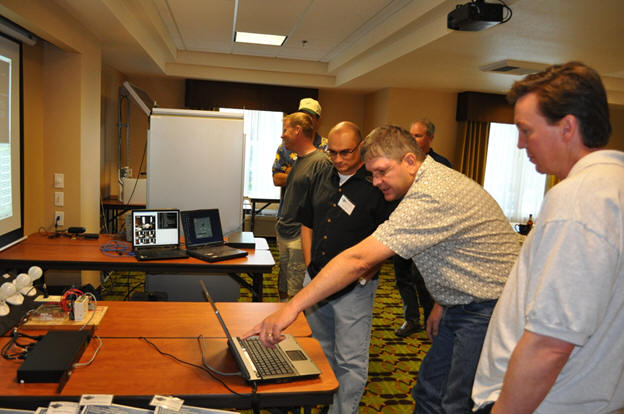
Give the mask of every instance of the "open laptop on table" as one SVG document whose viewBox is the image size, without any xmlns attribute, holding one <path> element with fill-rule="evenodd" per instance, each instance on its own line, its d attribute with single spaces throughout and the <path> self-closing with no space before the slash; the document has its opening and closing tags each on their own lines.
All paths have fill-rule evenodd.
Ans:
<svg viewBox="0 0 624 414">
<path fill-rule="evenodd" d="M 233 338 L 230 333 L 203 281 L 199 280 L 206 298 L 210 303 L 228 339 L 228 345 L 245 379 L 249 382 L 283 382 L 299 380 L 320 376 L 320 370 L 303 349 L 293 336 L 289 334 L 284 334 L 284 339 L 273 348 L 266 347 L 260 341 L 258 337 L 251 337 L 243 340 L 239 337 Z"/>
<path fill-rule="evenodd" d="M 184 250 L 180 249 L 179 238 L 179 210 L 175 209 L 163 210 L 132 210 L 132 243 L 135 256 L 138 260 L 153 260 L 184 258 L 189 257 Z"/>
<path fill-rule="evenodd" d="M 222 230 L 219 212 L 218 209 L 201 209 L 203 210 L 181 211 L 183 229 L 185 238 L 186 248 L 188 255 L 205 261 L 212 262 L 247 256 L 248 252 L 225 245 Z"/>
</svg>

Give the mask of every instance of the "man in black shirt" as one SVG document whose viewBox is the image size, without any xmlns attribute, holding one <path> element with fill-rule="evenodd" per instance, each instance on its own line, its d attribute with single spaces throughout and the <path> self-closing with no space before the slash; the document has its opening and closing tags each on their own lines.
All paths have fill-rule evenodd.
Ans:
<svg viewBox="0 0 624 414">
<path fill-rule="evenodd" d="M 424 319 L 425 325 L 434 303 L 425 285 L 424 280 L 418 269 L 414 264 L 412 260 L 402 258 L 396 254 L 393 259 L 397 288 L 402 298 L 404 306 L 404 322 L 399 328 L 395 330 L 395 334 L 400 337 L 406 337 L 415 332 L 422 330 L 419 320 L 420 318 L 419 306 L 423 307 Z M 433 151 L 431 144 L 434 138 L 435 132 L 435 125 L 428 119 L 424 118 L 412 123 L 410 129 L 410 133 L 424 153 L 430 156 L 436 161 L 452 169 L 452 166 L 449 160 Z"/>
<path fill-rule="evenodd" d="M 350 122 L 340 122 L 328 134 L 328 153 L 333 165 L 319 172 L 309 189 L 300 214 L 302 245 L 307 272 L 304 284 L 310 281 L 333 257 L 369 236 L 389 215 L 391 204 L 385 201 L 381 192 L 372 185 L 371 175 L 365 168 L 360 154 L 361 134 L 358 126 Z M 378 281 L 376 277 L 369 281 L 356 282 L 307 310 L 306 315 L 314 336 L 320 342 L 340 384 L 329 413 L 357 413 L 359 404 L 367 379 L 369 346 L 373 303 Z M 370 273 L 377 273 L 377 268 Z"/>
</svg>

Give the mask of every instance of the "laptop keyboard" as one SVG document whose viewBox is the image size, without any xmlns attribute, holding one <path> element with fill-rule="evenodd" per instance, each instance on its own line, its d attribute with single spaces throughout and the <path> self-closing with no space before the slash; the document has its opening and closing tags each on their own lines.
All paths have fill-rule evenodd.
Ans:
<svg viewBox="0 0 624 414">
<path fill-rule="evenodd" d="M 241 345 L 247 352 L 261 377 L 265 377 L 275 375 L 287 375 L 295 373 L 289 362 L 277 348 L 270 348 L 263 345 L 257 337 L 242 339 L 238 338 Z"/>
<path fill-rule="evenodd" d="M 202 254 L 218 256 L 231 253 L 233 248 L 229 246 L 223 245 L 218 246 L 207 246 L 196 248 L 195 249 L 191 248 L 192 251 L 197 252 Z"/>
<path fill-rule="evenodd" d="M 141 260 L 144 259 L 152 260 L 159 259 L 164 259 L 183 258 L 188 256 L 184 251 L 177 248 L 151 248 L 149 249 L 142 249 L 136 252 L 136 257 Z"/>
</svg>

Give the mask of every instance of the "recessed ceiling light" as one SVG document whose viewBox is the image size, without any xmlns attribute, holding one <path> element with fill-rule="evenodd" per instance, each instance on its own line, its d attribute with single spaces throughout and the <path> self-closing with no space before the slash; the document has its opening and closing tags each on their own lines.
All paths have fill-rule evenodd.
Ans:
<svg viewBox="0 0 624 414">
<path fill-rule="evenodd" d="M 286 39 L 286 36 L 280 35 L 276 35 L 255 33 L 243 32 L 237 31 L 235 35 L 234 41 L 238 43 L 247 43 L 268 45 L 277 46 L 282 46 Z"/>
</svg>

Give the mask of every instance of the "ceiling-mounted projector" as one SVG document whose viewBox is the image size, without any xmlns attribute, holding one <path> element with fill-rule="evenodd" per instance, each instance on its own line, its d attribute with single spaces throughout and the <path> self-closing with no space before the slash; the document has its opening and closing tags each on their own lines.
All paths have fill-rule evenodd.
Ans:
<svg viewBox="0 0 624 414">
<path fill-rule="evenodd" d="M 511 9 L 503 4 L 491 3 L 487 3 L 483 0 L 476 0 L 462 5 L 457 5 L 456 9 L 450 12 L 447 17 L 447 27 L 452 30 L 469 31 L 478 31 L 486 29 L 497 24 L 507 22 L 511 16 Z M 503 16 L 503 9 L 508 9 L 509 15 L 506 19 Z"/>
</svg>

